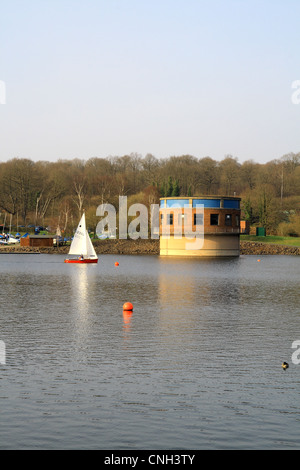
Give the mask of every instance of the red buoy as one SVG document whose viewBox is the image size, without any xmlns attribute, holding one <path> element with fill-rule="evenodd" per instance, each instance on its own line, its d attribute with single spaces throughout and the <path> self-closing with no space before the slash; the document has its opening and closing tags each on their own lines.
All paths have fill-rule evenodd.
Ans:
<svg viewBox="0 0 300 470">
<path fill-rule="evenodd" d="M 115 266 L 119 266 L 119 262 L 115 262 Z"/>
<path fill-rule="evenodd" d="M 131 311 L 133 310 L 133 306 L 132 303 L 128 302 L 126 302 L 123 306 L 123 311 Z"/>
</svg>

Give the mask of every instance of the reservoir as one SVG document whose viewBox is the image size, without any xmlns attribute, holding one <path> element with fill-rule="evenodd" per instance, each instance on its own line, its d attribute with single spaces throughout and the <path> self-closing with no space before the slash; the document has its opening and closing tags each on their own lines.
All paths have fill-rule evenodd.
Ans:
<svg viewBox="0 0 300 470">
<path fill-rule="evenodd" d="M 129 450 L 152 449 L 299 449 L 300 411 L 300 366 L 292 361 L 293 342 L 300 339 L 300 258 L 296 256 L 260 256 L 243 256 L 225 259 L 195 259 L 152 256 L 100 255 L 97 265 L 64 265 L 64 255 L 0 254 L 1 286 L 0 340 L 5 347 L 5 360 L 0 366 L 0 410 L 1 416 L 0 449 L 106 449 Z M 123 312 L 124 302 L 132 302 L 133 312 Z M 281 366 L 283 360 L 290 364 L 285 372 Z"/>
</svg>

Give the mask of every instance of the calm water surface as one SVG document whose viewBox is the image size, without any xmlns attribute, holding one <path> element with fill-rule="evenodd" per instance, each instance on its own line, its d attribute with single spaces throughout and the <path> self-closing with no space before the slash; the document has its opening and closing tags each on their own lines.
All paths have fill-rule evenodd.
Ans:
<svg viewBox="0 0 300 470">
<path fill-rule="evenodd" d="M 7 449 L 230 449 L 298 449 L 300 426 L 300 366 L 291 362 L 293 340 L 300 340 L 300 258 L 280 256 L 264 257 L 246 256 L 229 260 L 197 260 L 169 259 L 152 256 L 101 256 L 98 265 L 65 265 L 61 255 L 12 255 L 0 254 L 1 276 L 1 338 L 6 348 L 6 363 L 0 366 L 0 449 Z M 135 306 L 132 315 L 124 314 L 122 306 L 128 300 Z M 290 368 L 284 372 L 280 366 L 284 360 L 290 363 Z M 119 260 L 120 266 L 116 268 L 114 262 Z"/>
</svg>

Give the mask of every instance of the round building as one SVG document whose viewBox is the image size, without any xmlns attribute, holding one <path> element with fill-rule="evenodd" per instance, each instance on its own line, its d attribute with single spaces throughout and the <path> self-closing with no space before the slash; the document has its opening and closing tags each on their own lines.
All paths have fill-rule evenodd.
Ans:
<svg viewBox="0 0 300 470">
<path fill-rule="evenodd" d="M 171 256 L 216 257 L 226 257 L 239 256 L 240 252 L 240 203 L 241 199 L 237 197 L 209 196 L 199 196 L 197 197 L 166 197 L 160 199 L 160 255 Z"/>
</svg>

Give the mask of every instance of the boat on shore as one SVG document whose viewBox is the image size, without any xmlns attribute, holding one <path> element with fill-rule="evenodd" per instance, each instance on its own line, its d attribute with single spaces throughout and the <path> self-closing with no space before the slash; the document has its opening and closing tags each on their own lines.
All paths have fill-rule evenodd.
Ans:
<svg viewBox="0 0 300 470">
<path fill-rule="evenodd" d="M 96 253 L 86 228 L 85 213 L 83 213 L 71 243 L 70 248 L 68 255 L 71 256 L 64 260 L 65 263 L 76 264 L 94 264 L 98 262 L 98 257 Z"/>
<path fill-rule="evenodd" d="M 0 244 L 3 245 L 11 245 L 18 244 L 20 243 L 20 239 L 13 236 L 14 235 L 8 234 L 7 235 L 1 236 L 0 237 Z"/>
</svg>

